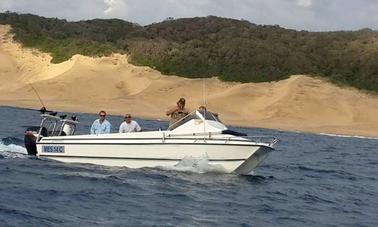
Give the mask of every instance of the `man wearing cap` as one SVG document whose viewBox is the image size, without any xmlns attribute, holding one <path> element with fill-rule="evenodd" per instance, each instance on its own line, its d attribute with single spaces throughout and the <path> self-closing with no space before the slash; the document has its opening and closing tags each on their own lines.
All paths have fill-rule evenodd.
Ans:
<svg viewBox="0 0 378 227">
<path fill-rule="evenodd" d="M 186 116 L 189 112 L 185 107 L 185 100 L 184 98 L 180 98 L 178 102 L 177 101 L 176 106 L 174 106 L 168 109 L 166 113 L 166 115 L 171 117 L 169 124 L 170 127 L 172 125 L 182 118 Z"/>
<path fill-rule="evenodd" d="M 141 127 L 139 125 L 136 121 L 132 120 L 132 118 L 130 114 L 126 114 L 124 118 L 124 122 L 120 125 L 119 129 L 119 133 L 139 132 L 141 131 Z"/>
</svg>

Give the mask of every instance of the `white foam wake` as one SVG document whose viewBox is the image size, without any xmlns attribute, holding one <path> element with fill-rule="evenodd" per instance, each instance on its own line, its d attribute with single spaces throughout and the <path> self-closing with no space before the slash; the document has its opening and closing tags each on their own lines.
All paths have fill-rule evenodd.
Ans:
<svg viewBox="0 0 378 227">
<path fill-rule="evenodd" d="M 22 158 L 27 157 L 24 155 L 27 155 L 27 152 L 25 148 L 21 146 L 13 144 L 6 145 L 1 142 L 0 143 L 0 155 L 4 157 L 5 158 Z"/>
<path fill-rule="evenodd" d="M 373 139 L 378 140 L 378 138 L 374 137 L 359 136 L 357 135 L 344 135 L 340 134 L 324 133 L 319 133 L 317 134 L 322 135 L 334 137 L 349 138 L 353 138 L 368 139 Z"/>
<path fill-rule="evenodd" d="M 221 173 L 225 173 L 227 172 L 225 168 L 221 165 L 219 164 L 213 165 L 209 164 L 207 157 L 195 158 L 190 156 L 186 156 L 178 163 L 174 166 L 166 167 L 161 167 L 162 169 L 180 171 L 184 172 L 205 173 L 212 172 Z"/>
</svg>

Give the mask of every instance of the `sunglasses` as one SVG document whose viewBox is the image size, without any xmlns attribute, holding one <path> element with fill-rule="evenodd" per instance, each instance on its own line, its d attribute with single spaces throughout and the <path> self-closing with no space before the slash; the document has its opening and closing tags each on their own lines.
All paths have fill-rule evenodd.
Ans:
<svg viewBox="0 0 378 227">
<path fill-rule="evenodd" d="M 105 117 L 107 115 L 100 115 L 100 117 Z"/>
</svg>

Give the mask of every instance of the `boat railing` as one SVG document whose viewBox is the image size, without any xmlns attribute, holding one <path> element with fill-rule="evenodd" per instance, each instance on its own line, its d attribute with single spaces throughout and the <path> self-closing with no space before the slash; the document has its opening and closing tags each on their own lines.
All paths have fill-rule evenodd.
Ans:
<svg viewBox="0 0 378 227">
<path fill-rule="evenodd" d="M 60 119 L 59 117 L 47 114 L 41 114 L 41 118 L 42 118 L 40 125 L 40 128 L 37 137 L 37 141 L 41 140 L 43 128 L 46 128 L 47 132 L 49 133 L 48 136 L 54 135 L 55 132 L 57 128 L 57 125 Z"/>
<path fill-rule="evenodd" d="M 72 120 L 68 119 L 65 119 L 66 115 L 58 116 L 53 115 L 49 114 L 42 114 L 40 115 L 42 119 L 40 125 L 37 137 L 37 141 L 39 141 L 42 137 L 47 136 L 47 137 L 51 136 L 72 135 L 74 134 L 76 130 L 76 126 L 79 122 L 76 120 L 76 116 L 71 116 Z M 42 133 L 43 130 L 46 130 L 47 134 L 43 136 Z"/>
<path fill-rule="evenodd" d="M 276 137 L 270 136 L 241 136 L 241 137 L 253 142 L 264 144 L 269 144 L 269 146 L 273 146 L 274 145 L 278 142 L 278 139 Z"/>
<path fill-rule="evenodd" d="M 237 142 L 244 141 L 253 142 L 257 144 L 266 145 L 271 147 L 276 144 L 279 140 L 275 137 L 271 136 L 240 136 L 234 137 L 236 136 L 232 136 L 225 138 L 221 138 L 215 137 L 213 136 L 223 134 L 220 132 L 200 132 L 198 133 L 182 133 L 178 134 L 174 133 L 163 133 L 162 141 L 163 140 L 164 141 L 169 138 L 172 138 L 184 136 L 189 136 L 187 137 L 193 136 L 200 137 L 201 140 L 223 140 L 227 142 L 228 141 L 239 141 Z"/>
</svg>

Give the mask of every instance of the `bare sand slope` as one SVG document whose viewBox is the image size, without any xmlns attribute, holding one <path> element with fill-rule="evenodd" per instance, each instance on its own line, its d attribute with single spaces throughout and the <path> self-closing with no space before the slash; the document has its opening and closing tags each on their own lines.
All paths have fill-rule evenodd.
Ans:
<svg viewBox="0 0 378 227">
<path fill-rule="evenodd" d="M 371 136 L 378 137 L 378 96 L 369 95 L 350 88 L 340 88 L 323 80 L 301 75 L 293 76 L 286 80 L 268 83 L 250 83 L 246 84 L 222 82 L 215 78 L 205 80 L 205 91 L 203 79 L 189 79 L 173 76 L 165 76 L 154 70 L 147 67 L 137 67 L 128 63 L 127 56 L 116 54 L 110 57 L 93 58 L 77 55 L 68 61 L 60 64 L 50 64 L 50 55 L 31 49 L 23 48 L 17 43 L 13 41 L 9 26 L 0 26 L 0 105 L 5 105 L 36 108 L 41 106 L 29 83 L 33 84 L 48 108 L 58 110 L 84 112 L 97 112 L 101 109 L 105 109 L 111 114 L 118 114 L 131 113 L 136 116 L 154 119 L 168 119 L 164 114 L 167 107 L 172 106 L 181 97 L 185 97 L 189 108 L 194 109 L 203 103 L 204 94 L 209 109 L 220 114 L 221 119 L 228 124 L 289 130 Z"/>
</svg>

